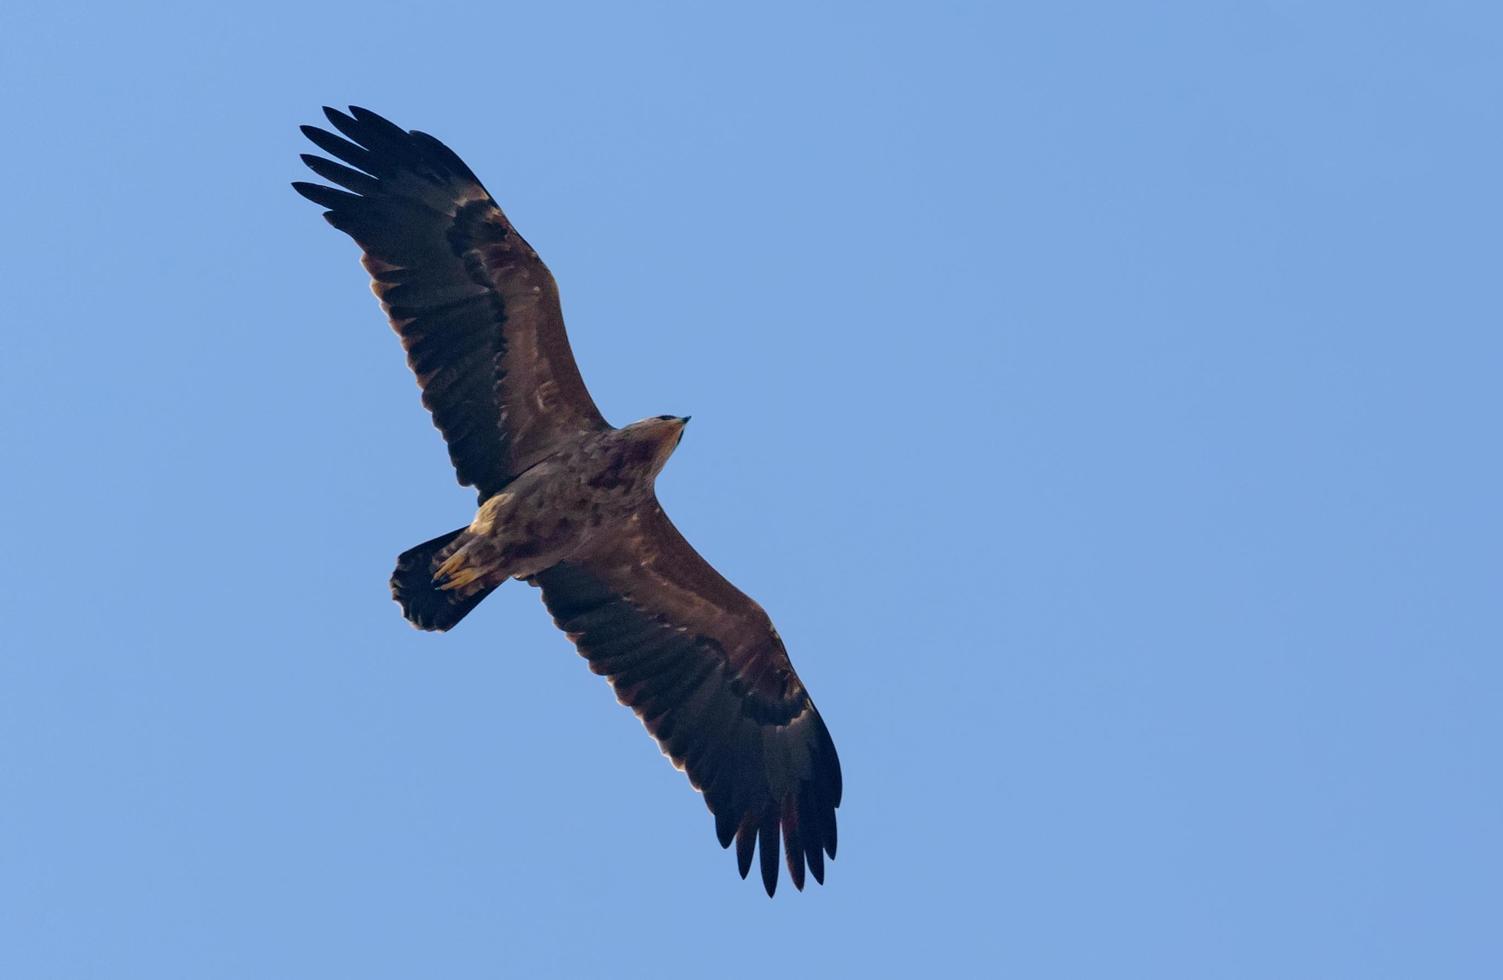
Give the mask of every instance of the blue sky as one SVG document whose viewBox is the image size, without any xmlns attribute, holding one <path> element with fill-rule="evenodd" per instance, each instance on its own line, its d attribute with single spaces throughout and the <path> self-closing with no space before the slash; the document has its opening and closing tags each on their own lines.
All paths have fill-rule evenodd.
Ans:
<svg viewBox="0 0 1503 980">
<path fill-rule="evenodd" d="M 1503 972 L 1503 712 L 1503 467 L 1498 448 L 1503 405 L 1503 73 L 1496 55 L 1503 19 L 1486 4 L 1265 3 L 800 5 L 357 4 L 146 7 L 8 4 L 0 14 L 0 70 L 9 134 L 0 162 L 0 267 L 7 290 L 0 377 L 6 560 L 0 567 L 0 974 L 9 977 L 221 977 L 989 975 L 1027 977 L 1478 977 Z M 609 419 L 692 412 L 696 422 L 659 483 L 664 505 L 703 553 L 769 609 L 836 737 L 847 777 L 840 852 L 824 887 L 768 898 L 717 848 L 703 804 L 550 624 L 533 590 L 508 585 L 448 636 L 404 626 L 385 586 L 396 553 L 468 519 L 473 497 L 457 485 L 350 244 L 287 187 L 320 104 L 353 102 L 440 136 L 469 161 L 558 276 L 578 362 Z"/>
</svg>

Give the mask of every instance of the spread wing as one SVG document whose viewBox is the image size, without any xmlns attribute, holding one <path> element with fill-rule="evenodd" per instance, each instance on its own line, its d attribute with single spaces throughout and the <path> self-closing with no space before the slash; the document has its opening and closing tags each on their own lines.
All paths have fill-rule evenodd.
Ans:
<svg viewBox="0 0 1503 980">
<path fill-rule="evenodd" d="M 567 340 L 555 281 L 536 253 L 516 231 L 477 178 L 456 154 L 430 135 L 403 130 L 374 113 L 352 106 L 349 115 L 325 107 L 326 116 L 343 137 L 308 125 L 301 129 L 314 144 L 344 164 L 308 153 L 301 158 L 318 175 L 343 189 L 302 182 L 292 184 L 299 193 L 327 209 L 325 219 L 358 242 L 375 292 L 401 340 L 422 392 L 422 400 L 445 438 L 460 484 L 476 486 L 482 501 L 548 452 L 561 438 L 608 427 L 584 386 Z"/>
<path fill-rule="evenodd" d="M 556 624 L 567 632 L 595 673 L 607 676 L 621 702 L 633 708 L 674 764 L 685 771 L 713 814 L 721 846 L 736 840 L 739 872 L 746 877 L 755 847 L 760 841 L 760 870 L 769 896 L 777 884 L 780 832 L 793 884 L 802 890 L 806 867 L 822 884 L 825 855 L 836 856 L 836 811 L 843 791 L 839 763 L 831 737 L 790 662 L 782 642 L 764 610 L 717 573 L 678 532 L 654 500 L 629 520 L 627 532 L 587 558 L 561 563 L 533 577 Z"/>
</svg>

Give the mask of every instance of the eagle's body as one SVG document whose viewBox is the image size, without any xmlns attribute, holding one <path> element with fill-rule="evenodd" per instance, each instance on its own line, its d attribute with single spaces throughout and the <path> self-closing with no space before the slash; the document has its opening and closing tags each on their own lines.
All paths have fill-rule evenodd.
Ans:
<svg viewBox="0 0 1503 980">
<path fill-rule="evenodd" d="M 344 190 L 299 181 L 297 191 L 325 208 L 327 221 L 357 240 L 375 292 L 400 340 L 462 484 L 476 487 L 480 507 L 472 522 L 400 554 L 391 587 L 408 621 L 425 630 L 449 630 L 510 577 L 540 587 L 546 607 L 595 672 L 608 677 L 619 700 L 633 709 L 670 759 L 705 796 L 722 847 L 735 841 L 739 871 L 745 878 L 757 851 L 766 892 L 777 886 L 780 837 L 794 885 L 802 889 L 806 870 L 822 883 L 825 857 L 835 857 L 842 779 L 834 745 L 765 611 L 716 572 L 675 529 L 657 502 L 653 481 L 682 436 L 685 419 L 661 415 L 618 429 L 606 422 L 589 396 L 569 348 L 554 278 L 466 165 L 437 139 L 396 126 L 368 110 L 324 111 L 339 134 L 303 126 L 310 141 L 341 162 L 304 154 L 311 170 Z"/>
<path fill-rule="evenodd" d="M 654 479 L 681 438 L 686 419 L 663 416 L 624 427 L 578 437 L 517 476 L 506 488 L 482 503 L 471 525 L 433 555 L 435 580 L 440 590 L 464 597 L 491 590 L 509 578 L 527 579 L 570 558 L 588 554 L 596 542 L 619 536 L 630 519 L 654 497 Z"/>
</svg>

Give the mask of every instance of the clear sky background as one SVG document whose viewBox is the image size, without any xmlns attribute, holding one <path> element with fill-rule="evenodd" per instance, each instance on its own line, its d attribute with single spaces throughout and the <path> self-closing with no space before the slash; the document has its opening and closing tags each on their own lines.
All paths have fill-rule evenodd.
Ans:
<svg viewBox="0 0 1503 980">
<path fill-rule="evenodd" d="M 1189 978 L 1503 976 L 1503 459 L 1503 19 L 1489 3 L 708 4 L 368 3 L 3 6 L 0 73 L 7 133 L 0 157 L 0 381 L 5 561 L 0 566 L 0 975 L 10 978 L 964 975 Z M 395 554 L 471 516 L 350 243 L 288 188 L 321 103 L 357 103 L 439 136 L 468 160 L 556 273 L 582 373 L 610 420 L 692 412 L 696 421 L 659 483 L 664 505 L 704 554 L 770 610 L 836 738 L 847 775 L 839 855 L 824 887 L 766 897 L 716 845 L 704 805 L 549 622 L 533 589 L 508 585 L 449 636 L 406 627 L 385 586 Z"/>
</svg>

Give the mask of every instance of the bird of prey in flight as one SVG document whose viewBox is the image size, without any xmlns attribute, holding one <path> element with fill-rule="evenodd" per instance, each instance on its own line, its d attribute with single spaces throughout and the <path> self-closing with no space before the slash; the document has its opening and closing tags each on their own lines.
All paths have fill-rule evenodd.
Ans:
<svg viewBox="0 0 1503 980">
<path fill-rule="evenodd" d="M 399 338 L 461 483 L 478 490 L 479 506 L 473 522 L 401 553 L 390 583 L 406 620 L 423 630 L 448 630 L 508 578 L 538 586 L 548 611 L 595 672 L 608 678 L 619 700 L 633 709 L 665 753 L 703 795 L 723 848 L 735 841 L 739 873 L 745 878 L 759 849 L 761 878 L 770 897 L 777 885 L 780 841 L 793 885 L 802 890 L 806 870 L 822 884 L 825 857 L 835 858 L 842 779 L 834 743 L 765 611 L 702 558 L 668 519 L 655 496 L 654 479 L 681 439 L 688 418 L 661 414 L 617 429 L 603 419 L 581 379 L 568 342 L 554 278 L 465 163 L 439 140 L 354 106 L 346 113 L 324 109 L 334 132 L 306 125 L 301 131 L 329 158 L 305 153 L 301 160 L 332 186 L 296 181 L 297 192 L 326 209 L 324 218 L 357 242 L 375 294 Z"/>
</svg>

